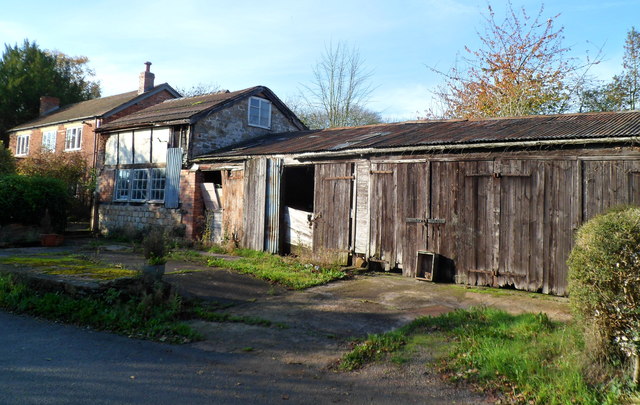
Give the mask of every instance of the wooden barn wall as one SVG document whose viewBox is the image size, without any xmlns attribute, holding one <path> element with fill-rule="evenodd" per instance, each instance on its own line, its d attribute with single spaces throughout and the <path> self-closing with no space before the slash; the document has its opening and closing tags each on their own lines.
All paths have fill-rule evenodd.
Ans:
<svg viewBox="0 0 640 405">
<path fill-rule="evenodd" d="M 330 163 L 328 164 L 316 164 L 315 169 L 315 190 L 313 224 L 313 252 L 320 255 L 328 254 L 336 256 L 342 264 L 347 264 L 349 259 L 351 235 L 351 221 L 352 195 L 354 176 L 354 163 Z"/>
<path fill-rule="evenodd" d="M 244 232 L 242 245 L 247 248 L 257 250 L 264 250 L 266 202 L 266 180 L 267 160 L 263 158 L 260 159 L 248 160 L 245 164 L 243 211 L 244 211 L 243 224 L 242 228 Z"/>
<path fill-rule="evenodd" d="M 613 206 L 640 203 L 640 160 L 635 156 L 597 158 L 595 151 L 590 156 L 538 156 L 510 158 L 506 156 L 465 160 L 449 157 L 424 163 L 394 163 L 389 160 L 371 163 L 370 198 L 369 256 L 374 260 L 381 260 L 391 267 L 401 268 L 405 276 L 415 276 L 417 250 L 424 249 L 438 253 L 455 262 L 456 282 L 474 285 L 511 286 L 518 289 L 563 295 L 567 293 L 567 259 L 573 244 L 573 233 L 584 221 Z"/>
<path fill-rule="evenodd" d="M 243 240 L 243 204 L 238 203 L 244 200 L 244 170 L 222 170 L 222 187 L 224 195 L 222 202 L 222 227 L 223 237 L 233 241 L 239 243 Z"/>
<path fill-rule="evenodd" d="M 376 163 L 371 166 L 370 231 L 369 249 L 371 257 L 384 262 L 388 268 L 403 267 L 403 273 L 409 276 L 415 276 L 416 260 L 416 252 L 426 248 L 426 229 L 423 223 L 414 220 L 428 217 L 429 187 L 428 163 Z"/>
</svg>

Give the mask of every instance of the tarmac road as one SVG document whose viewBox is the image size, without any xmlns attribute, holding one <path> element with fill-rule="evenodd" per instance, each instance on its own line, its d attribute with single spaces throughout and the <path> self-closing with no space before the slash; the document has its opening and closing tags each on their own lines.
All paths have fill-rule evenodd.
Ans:
<svg viewBox="0 0 640 405">
<path fill-rule="evenodd" d="M 201 350 L 192 345 L 177 346 L 137 340 L 119 336 L 7 313 L 0 310 L 0 405 L 43 404 L 154 404 L 309 404 L 342 403 L 360 404 L 369 403 L 385 404 L 414 403 L 444 404 L 455 403 L 478 403 L 468 393 L 452 391 L 435 393 L 435 397 L 428 393 L 428 385 L 420 389 L 410 389 L 366 380 L 355 375 L 335 373 L 298 364 L 286 364 L 274 358 L 269 359 L 249 353 L 221 353 Z"/>
</svg>

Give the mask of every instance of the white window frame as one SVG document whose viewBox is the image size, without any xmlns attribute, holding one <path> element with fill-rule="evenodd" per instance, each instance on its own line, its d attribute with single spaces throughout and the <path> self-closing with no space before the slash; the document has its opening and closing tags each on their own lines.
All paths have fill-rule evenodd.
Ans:
<svg viewBox="0 0 640 405">
<path fill-rule="evenodd" d="M 150 170 L 149 183 L 149 188 L 148 193 L 149 201 L 163 202 L 164 200 L 166 184 L 166 170 L 163 168 L 155 168 Z"/>
<path fill-rule="evenodd" d="M 128 201 L 130 196 L 130 186 L 131 170 L 127 169 L 122 170 L 118 170 L 116 173 L 116 177 L 114 191 L 114 199 L 117 201 Z"/>
<path fill-rule="evenodd" d="M 248 125 L 251 126 L 269 129 L 271 128 L 271 102 L 263 98 L 257 97 L 250 97 L 248 104 Z M 257 123 L 252 118 L 252 112 L 257 113 Z M 266 124 L 263 124 L 263 120 L 266 120 Z"/>
<path fill-rule="evenodd" d="M 66 129 L 65 144 L 65 151 L 75 151 L 81 149 L 82 131 L 82 127 L 75 127 Z"/>
<path fill-rule="evenodd" d="M 29 151 L 30 138 L 30 134 L 20 134 L 22 135 L 17 135 L 16 142 L 16 156 L 24 156 L 28 155 Z"/>
<path fill-rule="evenodd" d="M 145 202 L 164 203 L 166 180 L 166 170 L 163 168 L 133 168 L 131 169 L 121 169 L 116 171 L 116 180 L 114 190 L 114 200 L 122 202 L 130 201 L 133 202 Z"/>
<path fill-rule="evenodd" d="M 57 134 L 57 130 L 50 130 L 48 131 L 44 131 L 42 137 L 42 145 L 43 149 L 45 149 L 51 152 L 55 152 L 56 146 Z"/>
</svg>

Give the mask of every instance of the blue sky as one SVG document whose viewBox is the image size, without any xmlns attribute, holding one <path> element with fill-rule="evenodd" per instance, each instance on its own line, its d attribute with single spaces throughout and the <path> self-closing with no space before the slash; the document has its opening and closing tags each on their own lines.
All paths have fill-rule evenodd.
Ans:
<svg viewBox="0 0 640 405">
<path fill-rule="evenodd" d="M 283 101 L 295 97 L 301 85 L 311 83 L 313 66 L 329 43 L 343 41 L 358 48 L 367 68 L 373 71 L 370 82 L 375 88 L 368 107 L 381 112 L 385 118 L 393 120 L 416 119 L 432 103 L 431 91 L 442 80 L 426 66 L 447 70 L 466 46 L 478 47 L 477 31 L 482 31 L 486 0 L 421 0 L 369 1 L 331 0 L 316 1 L 294 0 L 245 1 L 187 0 L 41 1 L 0 1 L 0 42 L 7 44 L 21 43 L 26 37 L 46 49 L 55 49 L 71 55 L 87 55 L 106 96 L 137 89 L 137 78 L 146 61 L 151 61 L 157 84 L 167 82 L 175 87 L 187 88 L 200 83 L 218 85 L 224 89 L 237 90 L 261 84 L 270 87 Z M 640 30 L 640 0 L 554 0 L 546 2 L 544 16 L 551 17 L 560 13 L 555 25 L 564 27 L 564 45 L 571 48 L 572 55 L 580 58 L 603 49 L 604 61 L 591 70 L 599 79 L 608 80 L 621 69 L 623 47 L 627 31 L 633 26 Z M 541 2 L 532 0 L 513 0 L 514 8 L 524 6 L 532 15 L 538 12 Z M 505 2 L 493 0 L 492 4 L 499 19 L 504 16 Z"/>
</svg>

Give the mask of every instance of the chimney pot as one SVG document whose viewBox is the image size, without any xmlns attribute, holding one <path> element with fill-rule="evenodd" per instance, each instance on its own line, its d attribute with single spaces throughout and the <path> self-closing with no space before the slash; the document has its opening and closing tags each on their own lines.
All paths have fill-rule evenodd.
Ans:
<svg viewBox="0 0 640 405">
<path fill-rule="evenodd" d="M 60 99 L 56 97 L 48 96 L 40 96 L 40 102 L 39 115 L 42 116 L 46 115 L 56 109 L 60 107 Z"/>
<path fill-rule="evenodd" d="M 154 83 L 155 75 L 152 73 L 150 71 L 151 62 L 145 62 L 146 67 L 144 72 L 141 72 L 139 76 L 139 85 L 138 94 L 142 94 L 154 88 Z"/>
</svg>

